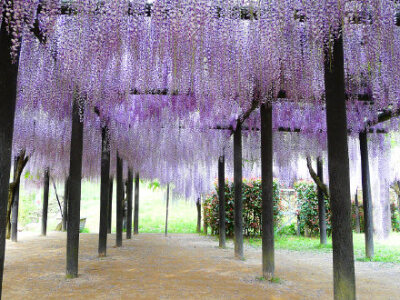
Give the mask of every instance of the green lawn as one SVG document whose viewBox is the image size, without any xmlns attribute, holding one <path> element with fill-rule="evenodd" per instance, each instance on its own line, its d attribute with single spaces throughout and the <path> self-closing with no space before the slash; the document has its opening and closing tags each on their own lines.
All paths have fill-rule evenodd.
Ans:
<svg viewBox="0 0 400 300">
<path fill-rule="evenodd" d="M 166 197 L 166 191 L 164 188 L 150 189 L 147 183 L 141 183 L 139 189 L 140 194 L 139 213 L 139 231 L 143 233 L 164 233 L 165 229 Z M 195 203 L 177 197 L 175 194 L 171 193 L 170 196 L 168 233 L 196 233 L 197 212 Z M 92 182 L 82 181 L 81 208 L 81 218 L 86 218 L 85 232 L 96 233 L 99 229 L 100 197 L 100 183 L 95 181 Z M 40 220 L 42 204 L 41 203 L 43 190 L 27 189 L 22 189 L 21 193 L 20 210 L 20 228 L 31 222 L 38 224 L 33 231 L 40 231 Z M 60 216 L 59 208 L 52 185 L 50 185 L 48 227 L 50 231 L 55 229 L 60 220 Z M 116 206 L 115 208 L 116 191 L 114 181 L 113 197 L 112 228 L 115 233 Z M 63 186 L 61 183 L 57 185 L 57 190 L 61 203 L 63 200 Z M 35 216 L 35 218 L 31 217 L 33 211 Z"/>
<path fill-rule="evenodd" d="M 320 245 L 319 238 L 314 238 L 300 237 L 289 235 L 275 235 L 275 248 L 280 249 L 299 251 L 332 252 L 332 242 L 331 238 L 328 238 L 328 245 Z M 381 262 L 385 262 L 400 263 L 400 233 L 392 233 L 387 241 L 379 241 L 375 240 L 375 255 L 372 261 Z M 353 235 L 355 258 L 359 261 L 366 261 L 365 254 L 364 235 L 354 233 Z M 245 241 L 256 248 L 261 247 L 261 238 L 250 238 Z"/>
</svg>

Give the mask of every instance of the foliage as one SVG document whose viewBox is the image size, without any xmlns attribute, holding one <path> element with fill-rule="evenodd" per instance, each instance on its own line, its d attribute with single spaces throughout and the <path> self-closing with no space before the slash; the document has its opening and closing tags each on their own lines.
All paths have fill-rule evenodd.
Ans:
<svg viewBox="0 0 400 300">
<path fill-rule="evenodd" d="M 247 236 L 253 236 L 262 234 L 261 233 L 262 194 L 261 181 L 260 179 L 243 180 L 243 224 L 244 234 Z M 211 228 L 212 234 L 218 234 L 219 225 L 218 189 L 217 185 L 214 192 L 211 195 L 207 196 L 203 204 L 204 216 L 205 223 Z M 225 183 L 225 200 L 226 204 L 225 208 L 226 214 L 226 232 L 227 236 L 233 236 L 234 230 L 234 187 L 233 182 L 227 181 Z M 274 179 L 273 186 L 274 216 L 274 223 L 276 227 L 278 225 L 282 217 L 281 213 L 282 209 L 279 193 L 279 183 Z"/>
<path fill-rule="evenodd" d="M 297 181 L 294 185 L 297 194 L 298 202 L 298 210 L 297 212 L 299 220 L 300 230 L 301 234 L 304 234 L 307 228 L 311 236 L 317 236 L 319 233 L 318 202 L 317 191 L 316 185 L 313 182 L 307 181 Z M 331 231 L 331 214 L 329 201 L 325 196 L 326 218 L 326 222 L 327 234 L 330 235 Z"/>
<path fill-rule="evenodd" d="M 296 235 L 297 233 L 296 223 L 295 225 L 294 223 L 290 225 L 284 227 L 279 230 L 278 234 L 283 235 Z"/>
<path fill-rule="evenodd" d="M 391 214 L 392 230 L 395 232 L 400 232 L 400 212 L 399 207 L 392 203 L 391 206 Z"/>
<path fill-rule="evenodd" d="M 149 189 L 154 191 L 155 190 L 161 187 L 161 185 L 158 180 L 154 180 L 154 181 L 149 182 L 148 187 Z"/>
</svg>

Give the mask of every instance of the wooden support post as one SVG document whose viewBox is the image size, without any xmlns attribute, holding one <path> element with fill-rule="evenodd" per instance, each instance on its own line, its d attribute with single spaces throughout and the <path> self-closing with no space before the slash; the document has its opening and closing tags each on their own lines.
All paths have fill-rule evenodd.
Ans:
<svg viewBox="0 0 400 300">
<path fill-rule="evenodd" d="M 113 189 L 113 181 L 114 181 L 113 177 L 110 177 L 109 188 L 109 196 L 108 213 L 108 228 L 107 232 L 110 233 L 111 233 L 112 227 L 112 207 Z"/>
<path fill-rule="evenodd" d="M 46 169 L 44 175 L 43 183 L 44 181 L 43 193 L 42 220 L 41 234 L 42 236 L 46 236 L 47 234 L 47 220 L 48 210 L 49 190 L 49 169 Z"/>
<path fill-rule="evenodd" d="M 15 190 L 13 196 L 14 197 L 12 206 L 11 219 L 11 239 L 13 242 L 17 242 L 18 238 L 18 220 L 19 202 L 19 198 L 20 182 L 18 182 L 15 188 Z M 17 166 L 19 159 L 24 159 L 24 157 L 19 158 L 21 157 L 18 156 L 14 161 L 14 182 L 16 182 L 17 178 Z"/>
<path fill-rule="evenodd" d="M 116 193 L 117 191 L 116 200 L 116 244 L 117 248 L 122 246 L 122 242 L 123 220 L 123 202 L 124 194 L 123 173 L 123 162 L 122 160 L 117 153 L 117 172 Z"/>
<path fill-rule="evenodd" d="M 17 88 L 18 64 L 18 59 L 13 63 L 11 55 L 11 36 L 8 31 L 6 23 L 4 20 L 5 16 L 3 14 L 3 22 L 1 22 L 0 37 L 0 171 L 0 257 L 0 298 L 1 296 L 4 266 L 6 229 L 6 224 L 8 200 L 8 193 L 11 165 L 12 158 L 11 157 L 13 130 Z"/>
<path fill-rule="evenodd" d="M 364 219 L 365 248 L 366 256 L 368 258 L 372 258 L 374 255 L 373 229 L 373 217 L 372 202 L 370 181 L 369 164 L 367 134 L 365 131 L 359 133 L 360 148 L 361 160 L 362 182 L 363 201 Z"/>
<path fill-rule="evenodd" d="M 262 267 L 263 277 L 269 280 L 273 278 L 275 265 L 274 254 L 274 222 L 273 209 L 274 205 L 273 200 L 273 144 L 272 121 L 272 106 L 268 103 L 263 103 L 260 110 L 261 120 L 261 167 L 262 189 Z"/>
<path fill-rule="evenodd" d="M 98 253 L 99 257 L 105 257 L 107 250 L 107 240 L 108 218 L 109 192 L 109 186 L 110 182 L 109 178 L 110 174 L 110 151 L 109 132 L 107 126 L 102 127 L 102 142 L 101 165 L 100 202 L 100 213 L 99 232 L 99 236 Z"/>
<path fill-rule="evenodd" d="M 201 233 L 201 201 L 200 197 L 198 197 L 196 202 L 197 214 L 197 224 L 196 231 L 197 233 Z"/>
<path fill-rule="evenodd" d="M 168 220 L 169 204 L 169 183 L 167 186 L 166 204 L 166 212 L 165 229 L 165 235 L 167 238 L 168 230 Z"/>
<path fill-rule="evenodd" d="M 126 233 L 126 237 L 127 239 L 131 239 L 132 235 L 132 208 L 133 188 L 133 173 L 131 168 L 128 169 L 127 189 L 127 220 L 126 224 L 127 228 Z"/>
<path fill-rule="evenodd" d="M 239 259 L 243 259 L 243 224 L 242 201 L 242 135 L 241 124 L 238 120 L 236 129 L 234 133 L 234 172 L 234 232 L 235 236 L 234 243 L 234 247 L 235 257 Z"/>
<path fill-rule="evenodd" d="M 222 248 L 226 248 L 226 225 L 225 221 L 226 217 L 225 206 L 225 159 L 224 155 L 223 155 L 219 157 L 218 164 L 218 192 L 219 204 L 218 202 L 219 210 L 219 247 Z"/>
<path fill-rule="evenodd" d="M 360 225 L 360 218 L 359 207 L 358 196 L 358 192 L 356 189 L 355 198 L 355 229 L 356 233 L 360 233 L 361 232 Z"/>
<path fill-rule="evenodd" d="M 83 118 L 81 118 L 80 110 L 83 110 L 83 103 L 76 94 L 73 104 L 72 119 L 72 125 L 70 153 L 69 185 L 69 189 L 67 223 L 67 259 L 66 274 L 68 278 L 76 278 L 78 275 L 78 264 L 79 244 L 80 222 L 81 185 L 82 171 L 83 134 Z"/>
<path fill-rule="evenodd" d="M 334 285 L 334 299 L 356 299 L 353 241 L 351 222 L 351 203 L 348 150 L 346 104 L 345 95 L 344 72 L 343 41 L 341 33 L 334 39 L 331 50 L 325 52 L 325 82 L 326 104 L 328 149 L 328 161 L 330 197 L 332 216 L 333 271 Z"/>
<path fill-rule="evenodd" d="M 69 186 L 69 180 L 68 176 L 65 180 L 64 190 L 64 194 L 63 211 L 62 229 L 64 231 L 68 230 L 67 229 L 67 224 L 68 206 L 68 202 L 69 194 L 68 196 Z"/>
<path fill-rule="evenodd" d="M 138 227 L 139 229 L 139 182 L 139 173 L 136 173 L 135 180 L 135 193 L 134 218 L 134 233 L 136 236 L 139 232 Z"/>
<path fill-rule="evenodd" d="M 320 244 L 327 244 L 327 240 L 326 221 L 326 215 L 325 198 L 324 194 L 320 187 L 317 187 L 318 207 L 319 224 L 320 234 Z M 321 181 L 322 183 L 323 181 L 323 162 L 321 157 L 318 157 L 317 162 L 317 175 Z"/>
</svg>

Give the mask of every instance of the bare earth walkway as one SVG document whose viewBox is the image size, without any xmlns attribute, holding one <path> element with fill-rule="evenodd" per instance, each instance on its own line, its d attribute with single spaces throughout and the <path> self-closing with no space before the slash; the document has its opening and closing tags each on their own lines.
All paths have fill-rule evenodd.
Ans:
<svg viewBox="0 0 400 300">
<path fill-rule="evenodd" d="M 110 236 L 109 241 L 108 258 L 97 258 L 97 246 L 98 236 L 94 234 L 81 234 L 80 245 L 80 277 L 72 280 L 65 279 L 65 233 L 51 233 L 48 237 L 22 236 L 20 243 L 7 243 L 3 295 L 3 299 L 236 299 L 332 299 L 332 275 L 331 258 L 330 254 L 277 251 L 276 257 L 277 277 L 281 278 L 281 283 L 268 283 L 257 279 L 260 274 L 260 250 L 246 247 L 245 251 L 246 261 L 239 261 L 234 259 L 231 245 L 225 250 L 218 249 L 215 239 L 194 235 L 172 235 L 166 238 L 162 235 L 152 234 L 142 234 L 129 241 L 125 239 L 123 248 L 114 248 L 115 236 Z M 357 280 L 358 299 L 400 299 L 400 265 L 356 262 Z"/>
</svg>

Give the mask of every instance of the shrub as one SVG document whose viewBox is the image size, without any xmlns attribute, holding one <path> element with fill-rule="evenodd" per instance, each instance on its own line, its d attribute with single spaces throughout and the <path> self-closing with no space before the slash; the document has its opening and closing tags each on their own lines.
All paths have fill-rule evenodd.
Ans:
<svg viewBox="0 0 400 300">
<path fill-rule="evenodd" d="M 396 232 L 400 232 L 400 212 L 398 207 L 396 207 L 396 205 L 392 203 L 391 206 L 391 216 L 392 226 L 392 230 Z"/>
<path fill-rule="evenodd" d="M 305 233 L 307 227 L 311 236 L 315 236 L 319 234 L 318 202 L 317 191 L 317 187 L 313 182 L 307 181 L 299 181 L 294 184 L 294 189 L 296 190 L 298 205 L 297 216 L 298 214 L 300 230 L 301 234 Z M 327 234 L 330 235 L 331 233 L 331 214 L 329 202 L 327 198 L 325 198 L 326 216 L 326 222 Z"/>
<path fill-rule="evenodd" d="M 243 193 L 243 225 L 244 235 L 251 236 L 260 235 L 261 231 L 262 192 L 260 179 L 252 179 L 250 180 L 244 180 L 242 189 Z M 206 224 L 211 228 L 212 234 L 218 234 L 219 224 L 218 189 L 217 184 L 213 193 L 207 196 L 203 204 L 204 218 Z M 227 236 L 233 236 L 234 230 L 234 189 L 233 182 L 225 181 L 225 200 L 226 204 L 225 208 L 226 214 L 226 232 Z M 274 222 L 276 226 L 281 219 L 281 213 L 282 209 L 279 196 L 279 186 L 278 182 L 274 180 L 273 185 L 274 215 Z"/>
</svg>

